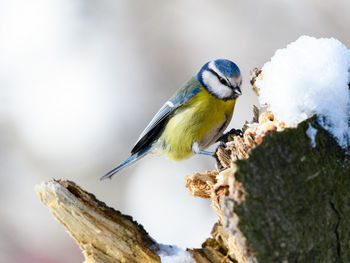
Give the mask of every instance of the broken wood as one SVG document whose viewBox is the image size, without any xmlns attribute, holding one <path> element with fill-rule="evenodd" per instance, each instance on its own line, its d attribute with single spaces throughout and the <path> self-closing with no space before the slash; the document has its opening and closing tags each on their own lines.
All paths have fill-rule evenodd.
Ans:
<svg viewBox="0 0 350 263">
<path fill-rule="evenodd" d="M 97 200 L 94 195 L 87 193 L 74 183 L 69 181 L 55 180 L 49 182 L 40 184 L 36 188 L 42 202 L 49 207 L 50 211 L 60 223 L 64 225 L 80 247 L 85 257 L 87 263 L 101 263 L 124 262 L 136 263 L 141 262 L 149 263 L 160 262 L 160 258 L 155 251 L 159 249 L 156 243 L 147 233 L 142 226 L 136 222 L 129 216 L 122 215 L 120 212 L 108 207 L 103 203 Z"/>
</svg>

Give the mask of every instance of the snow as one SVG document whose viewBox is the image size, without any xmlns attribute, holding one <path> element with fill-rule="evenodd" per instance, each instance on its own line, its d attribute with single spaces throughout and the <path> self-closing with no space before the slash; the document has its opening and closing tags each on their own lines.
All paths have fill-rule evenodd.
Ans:
<svg viewBox="0 0 350 263">
<path fill-rule="evenodd" d="M 350 144 L 350 130 L 349 126 L 350 120 L 350 93 L 348 84 L 350 81 L 350 51 L 339 41 L 333 38 L 323 38 L 317 39 L 313 37 L 305 36 L 301 36 L 300 38 L 283 49 L 277 50 L 274 56 L 262 68 L 262 78 L 257 78 L 256 85 L 260 92 L 259 101 L 261 105 L 268 105 L 270 109 L 274 114 L 276 118 L 285 122 L 287 126 L 293 127 L 302 121 L 317 113 L 319 123 L 327 130 L 331 133 L 341 146 L 346 149 Z"/>
<path fill-rule="evenodd" d="M 310 138 L 312 147 L 314 148 L 316 147 L 316 143 L 315 138 L 317 134 L 317 129 L 315 129 L 310 123 L 309 126 L 306 132 L 306 133 L 308 136 Z"/>
<path fill-rule="evenodd" d="M 163 263 L 195 263 L 195 262 L 190 253 L 176 246 L 165 245 L 159 244 L 160 249 L 158 252 L 159 257 L 160 255 L 161 261 Z"/>
</svg>

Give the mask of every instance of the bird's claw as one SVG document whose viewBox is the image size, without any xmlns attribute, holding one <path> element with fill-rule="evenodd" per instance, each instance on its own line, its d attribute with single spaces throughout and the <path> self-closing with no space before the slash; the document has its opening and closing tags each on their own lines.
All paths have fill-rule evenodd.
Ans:
<svg viewBox="0 0 350 263">
<path fill-rule="evenodd" d="M 236 129 L 232 128 L 231 130 L 225 133 L 218 138 L 217 142 L 228 142 L 228 138 L 231 134 L 232 135 L 243 137 L 243 133 L 242 130 L 238 129 Z"/>
<path fill-rule="evenodd" d="M 225 168 L 221 163 L 219 158 L 218 157 L 217 153 L 220 148 L 222 149 L 226 148 L 226 143 L 222 141 L 220 141 L 219 145 L 218 145 L 213 154 L 214 159 L 215 158 L 218 169 L 221 171 L 225 170 Z"/>
</svg>

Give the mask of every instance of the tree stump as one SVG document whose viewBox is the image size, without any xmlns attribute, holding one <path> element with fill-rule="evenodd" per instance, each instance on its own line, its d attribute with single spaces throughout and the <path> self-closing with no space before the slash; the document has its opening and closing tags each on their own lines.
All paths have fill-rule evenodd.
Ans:
<svg viewBox="0 0 350 263">
<path fill-rule="evenodd" d="M 192 195 L 210 199 L 219 219 L 212 232 L 212 236 L 203 243 L 202 248 L 188 250 L 195 262 L 205 263 L 234 262 L 242 263 L 253 262 L 306 262 L 329 263 L 350 261 L 350 169 L 349 158 L 344 149 L 340 148 L 330 134 L 319 125 L 316 116 L 301 123 L 295 128 L 284 128 L 282 122 L 277 122 L 269 112 L 260 115 L 258 124 L 245 129 L 243 138 L 238 136 L 231 136 L 227 146 L 218 150 L 218 156 L 226 170 L 221 172 L 217 170 L 194 174 L 186 178 L 186 186 Z M 72 182 L 57 180 L 39 185 L 36 189 L 43 203 L 49 207 L 51 213 L 66 227 L 83 251 L 87 262 L 160 262 L 159 252 L 165 249 L 151 238 L 144 229 L 129 216 L 125 216 L 104 204 Z M 317 132 L 310 135 L 310 129 Z"/>
</svg>

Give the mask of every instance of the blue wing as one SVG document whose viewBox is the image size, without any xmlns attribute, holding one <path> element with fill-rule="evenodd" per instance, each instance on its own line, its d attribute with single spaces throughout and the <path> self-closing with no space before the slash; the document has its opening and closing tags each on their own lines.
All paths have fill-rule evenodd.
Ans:
<svg viewBox="0 0 350 263">
<path fill-rule="evenodd" d="M 197 79 L 194 77 L 186 83 L 164 104 L 148 125 L 142 133 L 139 139 L 135 145 L 131 152 L 131 156 L 124 161 L 101 178 L 101 180 L 108 178 L 112 178 L 112 176 L 124 168 L 131 165 L 146 155 L 152 149 L 152 145 L 154 142 L 160 135 L 167 122 L 171 117 L 175 110 L 177 109 L 193 98 L 200 90 L 201 86 Z"/>
<path fill-rule="evenodd" d="M 141 134 L 137 142 L 131 151 L 131 154 L 134 154 L 144 149 L 152 144 L 159 136 L 174 111 L 187 102 L 193 98 L 201 89 L 201 85 L 195 77 L 193 77 L 178 90 L 161 108 L 153 118 Z"/>
</svg>

